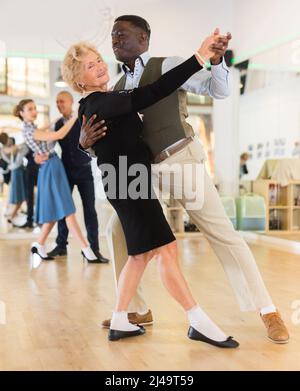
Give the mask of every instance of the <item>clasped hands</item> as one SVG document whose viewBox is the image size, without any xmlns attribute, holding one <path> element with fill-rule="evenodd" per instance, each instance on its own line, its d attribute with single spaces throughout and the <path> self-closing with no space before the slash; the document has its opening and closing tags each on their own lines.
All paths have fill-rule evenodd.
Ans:
<svg viewBox="0 0 300 391">
<path fill-rule="evenodd" d="M 197 58 L 201 65 L 205 65 L 208 60 L 213 65 L 219 65 L 225 53 L 228 48 L 229 41 L 232 39 L 232 35 L 228 32 L 225 36 L 220 34 L 220 29 L 216 28 L 213 34 L 205 39 L 202 43 L 196 54 L 198 53 Z"/>
</svg>

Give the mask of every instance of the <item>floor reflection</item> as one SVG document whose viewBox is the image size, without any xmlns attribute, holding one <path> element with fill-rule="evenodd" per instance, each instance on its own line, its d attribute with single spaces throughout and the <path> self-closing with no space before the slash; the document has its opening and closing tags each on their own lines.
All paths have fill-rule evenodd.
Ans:
<svg viewBox="0 0 300 391">
<path fill-rule="evenodd" d="M 41 265 L 42 261 L 41 257 L 37 254 L 31 254 L 30 257 L 30 269 L 33 270 L 31 269 L 36 269 Z"/>
<path fill-rule="evenodd" d="M 40 227 L 36 225 L 33 229 L 25 229 L 18 227 L 14 226 L 10 223 L 8 221 L 10 209 L 7 205 L 7 196 L 3 194 L 0 198 L 0 239 L 14 240 L 23 239 L 31 239 L 35 240 L 38 236 L 40 232 Z M 26 212 L 25 208 L 20 211 L 16 218 L 14 220 L 15 225 L 20 226 L 26 222 Z M 50 237 L 55 238 L 57 231 L 55 226 L 53 230 L 50 234 Z"/>
</svg>

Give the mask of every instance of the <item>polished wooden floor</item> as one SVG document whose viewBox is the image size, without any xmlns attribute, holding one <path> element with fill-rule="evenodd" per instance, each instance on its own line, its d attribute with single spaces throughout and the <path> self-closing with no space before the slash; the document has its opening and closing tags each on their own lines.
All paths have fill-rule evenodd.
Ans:
<svg viewBox="0 0 300 391">
<path fill-rule="evenodd" d="M 6 324 L 0 325 L 0 370 L 300 370 L 300 326 L 292 323 L 292 303 L 300 298 L 300 260 L 298 255 L 253 245 L 253 250 L 268 287 L 290 329 L 292 339 L 288 345 L 275 345 L 267 340 L 263 324 L 256 313 L 241 313 L 237 305 L 222 269 L 204 238 L 179 240 L 180 257 L 186 277 L 190 283 L 195 296 L 204 308 L 227 333 L 234 336 L 240 343 L 240 348 L 235 350 L 222 350 L 202 343 L 189 340 L 186 336 L 188 325 L 183 311 L 167 294 L 160 283 L 155 264 L 151 264 L 144 277 L 145 294 L 155 317 L 155 324 L 147 328 L 146 336 L 115 342 L 107 341 L 107 332 L 98 325 L 111 314 L 115 299 L 111 265 L 89 265 L 82 262 L 77 244 L 71 240 L 68 258 L 36 265 L 30 258 L 29 251 L 30 240 L 0 240 L 0 302 L 5 303 L 6 313 Z M 103 253 L 108 256 L 105 239 L 102 243 Z"/>
</svg>

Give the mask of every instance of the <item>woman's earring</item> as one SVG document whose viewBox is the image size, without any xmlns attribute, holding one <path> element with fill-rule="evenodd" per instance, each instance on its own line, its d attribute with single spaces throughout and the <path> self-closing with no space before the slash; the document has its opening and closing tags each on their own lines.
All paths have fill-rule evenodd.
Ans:
<svg viewBox="0 0 300 391">
<path fill-rule="evenodd" d="M 81 83 L 76 84 L 78 85 L 78 87 L 82 89 L 82 92 L 86 91 L 84 89 L 85 85 Z"/>
</svg>

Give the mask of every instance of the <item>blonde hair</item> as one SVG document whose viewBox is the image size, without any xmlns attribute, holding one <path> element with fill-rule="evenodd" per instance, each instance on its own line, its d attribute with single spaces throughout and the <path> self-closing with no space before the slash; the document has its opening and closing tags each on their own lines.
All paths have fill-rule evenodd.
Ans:
<svg viewBox="0 0 300 391">
<path fill-rule="evenodd" d="M 88 52 L 92 52 L 101 57 L 100 53 L 98 51 L 95 46 L 86 42 L 79 42 L 72 45 L 68 50 L 64 58 L 61 69 L 63 78 L 66 83 L 74 90 L 82 93 L 85 89 L 78 84 L 78 78 L 81 72 L 82 63 L 83 59 L 88 53 Z"/>
</svg>

